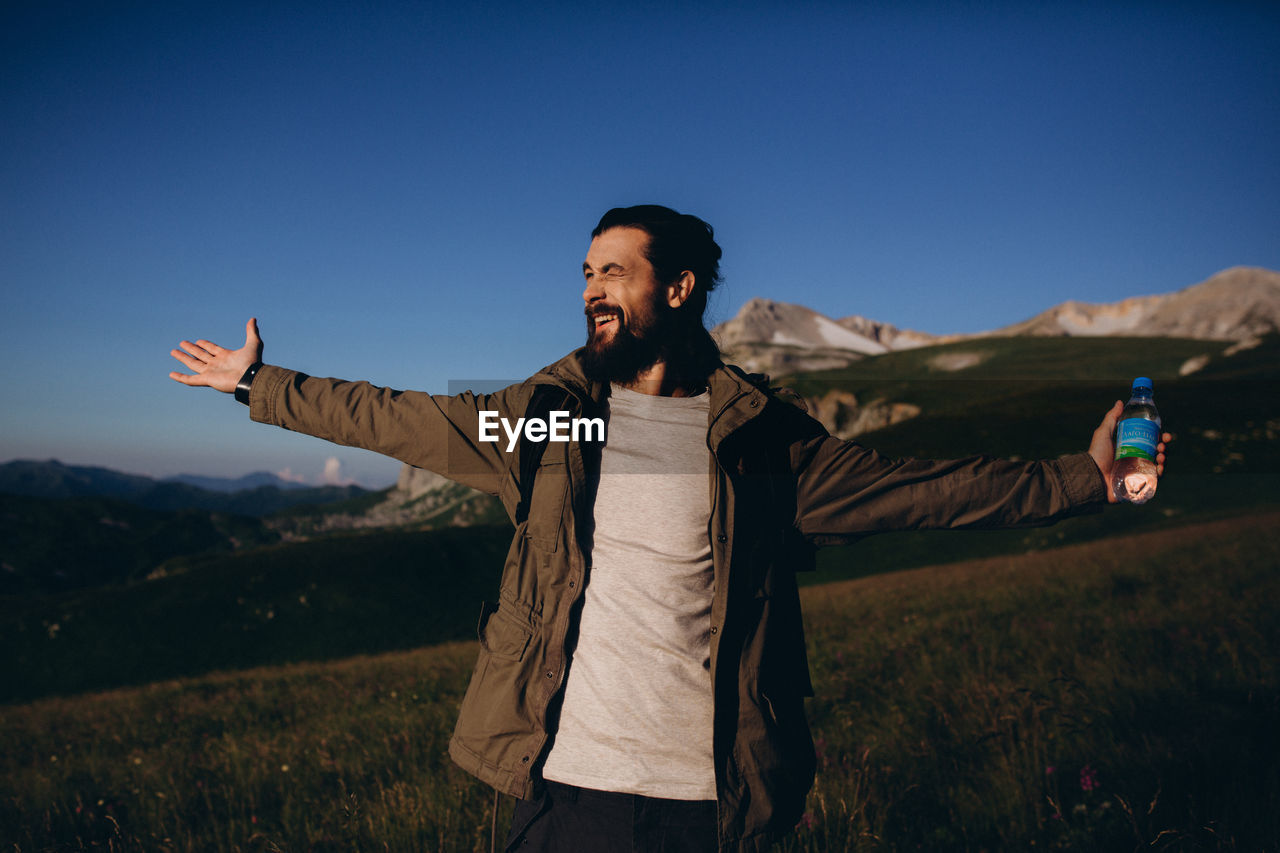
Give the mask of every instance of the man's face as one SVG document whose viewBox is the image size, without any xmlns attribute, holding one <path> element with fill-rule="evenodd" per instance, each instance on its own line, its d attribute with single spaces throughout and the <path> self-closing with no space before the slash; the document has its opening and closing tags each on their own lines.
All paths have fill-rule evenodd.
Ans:
<svg viewBox="0 0 1280 853">
<path fill-rule="evenodd" d="M 659 283 L 645 253 L 650 237 L 638 228 L 619 227 L 607 230 L 592 240 L 583 268 L 586 285 L 583 294 L 588 329 L 584 364 L 590 378 L 627 384 L 659 358 L 669 330 L 672 309 L 667 303 L 666 288 Z"/>
</svg>

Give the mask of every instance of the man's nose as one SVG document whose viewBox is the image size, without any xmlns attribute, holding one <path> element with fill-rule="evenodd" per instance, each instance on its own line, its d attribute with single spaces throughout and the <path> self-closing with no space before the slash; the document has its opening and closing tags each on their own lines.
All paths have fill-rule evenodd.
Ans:
<svg viewBox="0 0 1280 853">
<path fill-rule="evenodd" d="M 594 302 L 604 298 L 604 289 L 597 281 L 589 279 L 586 283 L 583 293 L 584 303 L 588 306 Z"/>
</svg>

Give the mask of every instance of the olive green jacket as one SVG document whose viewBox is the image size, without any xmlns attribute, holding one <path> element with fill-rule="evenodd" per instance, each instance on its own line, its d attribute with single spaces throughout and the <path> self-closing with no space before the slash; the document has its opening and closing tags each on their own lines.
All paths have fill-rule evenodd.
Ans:
<svg viewBox="0 0 1280 853">
<path fill-rule="evenodd" d="M 721 850 L 762 850 L 799 820 L 814 776 L 815 758 L 802 699 L 811 695 L 795 572 L 812 567 L 814 545 L 847 542 L 880 531 L 934 528 L 995 528 L 1046 523 L 1105 503 L 1103 478 L 1087 453 L 1041 462 L 1015 462 L 979 457 L 949 461 L 891 460 L 853 442 L 832 438 L 817 422 L 736 368 L 721 366 L 707 378 L 711 397 L 707 438 L 712 502 L 709 530 L 714 569 L 710 654 L 714 699 L 714 752 Z M 517 523 L 496 602 L 481 611 L 479 655 L 449 748 L 455 762 L 503 792 L 528 799 L 540 783 L 539 766 L 549 747 L 571 653 L 568 642 L 588 578 L 594 477 L 600 447 L 585 443 L 547 443 L 534 482 L 526 519 Z M 586 380 L 575 352 L 523 382 L 493 394 L 444 396 L 310 377 L 266 365 L 250 389 L 251 418 L 349 445 L 366 448 L 433 471 L 498 497 L 514 520 L 521 495 L 520 447 L 479 441 L 479 411 L 496 411 L 513 422 L 524 415 L 535 386 L 550 385 L 565 396 L 562 408 L 584 416 L 599 412 L 608 389 Z"/>
</svg>

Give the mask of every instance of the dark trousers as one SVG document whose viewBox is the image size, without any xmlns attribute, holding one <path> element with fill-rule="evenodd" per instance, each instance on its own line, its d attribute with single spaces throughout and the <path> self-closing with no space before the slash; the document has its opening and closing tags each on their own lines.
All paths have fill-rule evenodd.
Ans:
<svg viewBox="0 0 1280 853">
<path fill-rule="evenodd" d="M 505 850 L 523 853 L 715 853 L 717 846 L 717 813 L 715 800 L 693 801 L 666 799 L 586 789 L 547 781 L 541 796 L 517 802 Z"/>
</svg>

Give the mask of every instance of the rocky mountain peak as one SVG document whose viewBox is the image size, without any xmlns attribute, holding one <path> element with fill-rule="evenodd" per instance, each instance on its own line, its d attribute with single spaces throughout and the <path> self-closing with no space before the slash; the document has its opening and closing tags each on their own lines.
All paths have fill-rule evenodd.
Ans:
<svg viewBox="0 0 1280 853">
<path fill-rule="evenodd" d="M 1242 341 L 1280 330 L 1280 273 L 1262 268 L 1241 266 L 1227 269 L 1202 282 L 1172 293 L 1133 297 L 1101 305 L 1069 300 L 1022 322 L 977 335 L 935 335 L 903 329 L 855 314 L 836 321 L 804 306 L 760 298 L 749 300 L 734 318 L 711 330 L 727 359 L 754 371 L 778 374 L 841 367 L 868 355 L 959 340 L 992 336 L 1160 336 Z"/>
<path fill-rule="evenodd" d="M 1097 336 L 1119 335 L 1181 337 L 1220 340 L 1240 340 L 1280 330 L 1280 273 L 1261 268 L 1241 266 L 1225 270 L 1202 282 L 1172 293 L 1128 298 L 1114 303 L 1094 304 L 1072 301 L 1065 302 L 1027 320 L 989 333 L 999 335 Z"/>
</svg>

